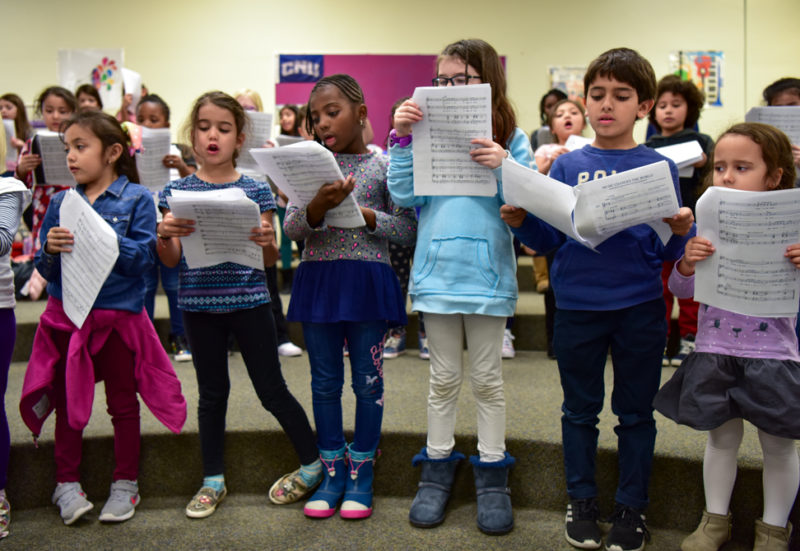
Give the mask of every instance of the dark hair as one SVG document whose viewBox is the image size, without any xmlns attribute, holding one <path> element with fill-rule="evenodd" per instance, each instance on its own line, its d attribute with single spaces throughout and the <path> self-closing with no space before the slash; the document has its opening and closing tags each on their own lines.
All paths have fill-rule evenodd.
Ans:
<svg viewBox="0 0 800 551">
<path fill-rule="evenodd" d="M 636 51 L 628 48 L 614 48 L 603 53 L 590 63 L 584 77 L 584 95 L 588 98 L 588 90 L 592 83 L 599 77 L 612 77 L 618 81 L 628 84 L 634 88 L 637 94 L 637 99 L 639 103 L 649 100 L 654 100 L 656 91 L 656 79 L 654 71 L 650 63 Z"/>
<path fill-rule="evenodd" d="M 466 66 L 471 66 L 481 75 L 481 81 L 491 85 L 492 103 L 492 117 L 493 139 L 505 149 L 516 128 L 516 119 L 514 111 L 506 95 L 507 91 L 505 72 L 495 49 L 488 43 L 480 39 L 464 39 L 446 46 L 437 59 L 437 68 L 443 57 L 448 56 L 456 57 L 462 60 Z"/>
<path fill-rule="evenodd" d="M 35 112 L 37 116 L 41 116 L 44 103 L 49 96 L 54 95 L 64 100 L 73 114 L 77 109 L 77 101 L 74 95 L 67 89 L 60 86 L 50 86 L 42 91 L 35 102 Z"/>
<path fill-rule="evenodd" d="M 782 131 L 770 125 L 759 123 L 738 123 L 723 132 L 717 140 L 717 145 L 726 135 L 740 135 L 748 138 L 761 147 L 762 157 L 766 165 L 768 175 L 772 174 L 778 169 L 782 169 L 782 175 L 778 185 L 775 189 L 793 189 L 796 176 L 796 170 L 794 164 L 790 139 Z M 707 185 L 713 185 L 713 169 L 707 177 Z M 712 153 L 710 164 L 713 168 L 715 153 Z"/>
<path fill-rule="evenodd" d="M 309 101 L 306 107 L 306 113 L 305 124 L 307 132 L 314 137 L 315 141 L 321 141 L 314 133 L 312 117 L 309 112 L 311 97 L 320 89 L 326 86 L 334 86 L 342 93 L 345 98 L 355 105 L 359 105 L 364 104 L 364 96 L 363 91 L 357 81 L 349 75 L 345 74 L 336 74 L 324 77 L 318 81 L 312 89 L 309 95 Z"/>
<path fill-rule="evenodd" d="M 23 100 L 17 95 L 13 93 L 6 93 L 0 97 L 0 99 L 10 102 L 16 107 L 17 112 L 14 121 L 16 137 L 22 140 L 28 139 L 33 133 L 32 128 L 28 120 L 25 106 Z"/>
<path fill-rule="evenodd" d="M 153 103 L 161 107 L 165 117 L 167 123 L 170 119 L 170 109 L 166 102 L 159 96 L 155 94 L 149 94 L 142 97 L 139 102 L 136 108 L 138 113 L 139 107 L 144 103 Z"/>
<path fill-rule="evenodd" d="M 656 103 L 660 99 L 662 95 L 668 92 L 673 94 L 682 96 L 687 104 L 687 111 L 685 120 L 683 124 L 683 128 L 693 128 L 698 121 L 705 99 L 704 93 L 697 88 L 694 83 L 690 81 L 682 80 L 679 76 L 672 74 L 664 77 L 658 82 L 656 96 Z M 656 109 L 650 111 L 649 121 L 661 132 L 661 128 L 656 119 Z"/>
<path fill-rule="evenodd" d="M 280 114 L 282 111 L 287 109 L 293 112 L 295 118 L 293 127 L 290 136 L 300 136 L 299 130 L 301 121 L 300 113 L 300 109 L 297 105 L 291 104 L 286 104 L 281 107 L 278 113 Z M 283 133 L 283 130 L 281 126 L 281 133 Z"/>
<path fill-rule="evenodd" d="M 114 117 L 99 111 L 88 110 L 78 112 L 62 123 L 59 130 L 61 139 L 65 143 L 65 133 L 72 125 L 77 125 L 90 131 L 100 140 L 103 146 L 103 153 L 109 147 L 118 144 L 122 146 L 122 151 L 113 168 L 118 176 L 126 176 L 132 182 L 139 182 L 139 177 L 135 160 L 130 150 L 129 136 Z"/>
<path fill-rule="evenodd" d="M 103 103 L 98 91 L 95 87 L 89 84 L 83 84 L 77 88 L 74 95 L 75 95 L 76 101 L 80 94 L 88 95 L 94 98 L 97 103 L 99 108 L 102 109 L 103 107 Z"/>
<path fill-rule="evenodd" d="M 763 91 L 763 97 L 767 105 L 771 105 L 775 97 L 780 93 L 789 92 L 800 96 L 800 78 L 785 77 L 777 80 L 768 86 Z"/>
<path fill-rule="evenodd" d="M 556 96 L 559 101 L 565 100 L 569 97 L 565 92 L 559 89 L 555 88 L 551 89 L 541 97 L 539 105 L 540 117 L 540 121 L 542 125 L 547 124 L 548 116 L 545 110 L 545 106 L 547 98 L 551 96 Z"/>
<path fill-rule="evenodd" d="M 237 136 L 245 132 L 248 126 L 248 119 L 243 108 L 235 98 L 221 91 L 210 91 L 202 95 L 195 101 L 189 117 L 184 126 L 184 133 L 195 154 L 197 153 L 194 149 L 194 137 L 199 115 L 199 110 L 207 104 L 211 104 L 231 112 L 233 116 L 237 134 Z M 233 153 L 233 163 L 236 167 L 236 160 L 239 154 L 238 148 Z"/>
</svg>

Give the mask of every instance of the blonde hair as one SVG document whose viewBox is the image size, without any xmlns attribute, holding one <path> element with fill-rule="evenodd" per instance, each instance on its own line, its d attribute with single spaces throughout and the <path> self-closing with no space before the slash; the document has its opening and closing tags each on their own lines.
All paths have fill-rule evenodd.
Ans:
<svg viewBox="0 0 800 551">
<path fill-rule="evenodd" d="M 251 100 L 256 107 L 258 112 L 263 112 L 263 103 L 259 94 L 259 93 L 254 90 L 248 88 L 244 88 L 236 92 L 233 97 L 237 99 L 237 101 L 239 97 L 246 97 Z"/>
</svg>

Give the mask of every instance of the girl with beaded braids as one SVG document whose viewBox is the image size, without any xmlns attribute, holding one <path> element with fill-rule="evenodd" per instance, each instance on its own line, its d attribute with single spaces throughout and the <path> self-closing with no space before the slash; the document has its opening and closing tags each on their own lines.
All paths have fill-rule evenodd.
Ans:
<svg viewBox="0 0 800 551">
<path fill-rule="evenodd" d="M 324 465 L 324 481 L 303 509 L 306 516 L 320 518 L 332 516 L 341 500 L 341 518 L 358 519 L 371 516 L 373 468 L 383 417 L 383 383 L 382 360 L 383 339 L 388 326 L 406 323 L 405 305 L 397 278 L 389 262 L 388 241 L 410 246 L 416 238 L 416 218 L 413 210 L 396 207 L 391 201 L 386 185 L 388 165 L 385 156 L 368 151 L 361 135 L 367 112 L 361 87 L 349 75 L 338 74 L 325 77 L 316 84 L 310 94 L 306 127 L 316 141 L 332 151 L 346 179 L 324 184 L 305 208 L 289 203 L 284 224 L 285 235 L 294 240 L 305 239 L 305 246 L 295 278 L 287 319 L 301 322 L 311 368 L 312 399 L 320 458 Z M 353 389 L 356 397 L 354 441 L 347 446 L 343 433 L 341 396 L 344 379 L 343 344 L 348 344 Z M 341 203 L 350 192 L 354 194 L 366 222 L 365 226 L 347 229 L 329 226 L 325 221 L 326 212 Z"/>
</svg>

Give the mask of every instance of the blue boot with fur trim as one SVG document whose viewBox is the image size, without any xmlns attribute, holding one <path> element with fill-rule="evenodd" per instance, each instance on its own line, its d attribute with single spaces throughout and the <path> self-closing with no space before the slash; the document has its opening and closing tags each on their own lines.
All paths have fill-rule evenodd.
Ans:
<svg viewBox="0 0 800 551">
<path fill-rule="evenodd" d="M 503 460 L 495 462 L 481 462 L 478 456 L 471 456 L 470 461 L 473 467 L 477 499 L 477 523 L 480 530 L 488 535 L 499 535 L 509 533 L 513 528 L 513 515 L 508 482 L 508 476 L 510 469 L 516 460 L 506 452 Z"/>
<path fill-rule="evenodd" d="M 449 457 L 438 459 L 432 459 L 427 456 L 427 448 L 423 448 L 412 460 L 412 466 L 421 465 L 420 480 L 417 493 L 412 503 L 409 514 L 409 521 L 413 526 L 421 528 L 432 528 L 444 522 L 446 506 L 450 496 L 458 465 L 465 457 L 462 453 L 452 451 Z"/>
</svg>

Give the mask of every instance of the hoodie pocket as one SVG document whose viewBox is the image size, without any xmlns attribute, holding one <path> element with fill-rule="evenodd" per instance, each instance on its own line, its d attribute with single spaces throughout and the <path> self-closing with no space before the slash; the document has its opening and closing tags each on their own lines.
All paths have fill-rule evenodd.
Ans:
<svg viewBox="0 0 800 551">
<path fill-rule="evenodd" d="M 494 290 L 498 286 L 499 275 L 491 263 L 488 240 L 471 237 L 449 237 L 433 239 L 427 251 L 424 263 L 414 279 L 415 286 L 423 286 L 435 289 L 449 294 L 476 293 L 484 292 L 490 289 Z"/>
</svg>

